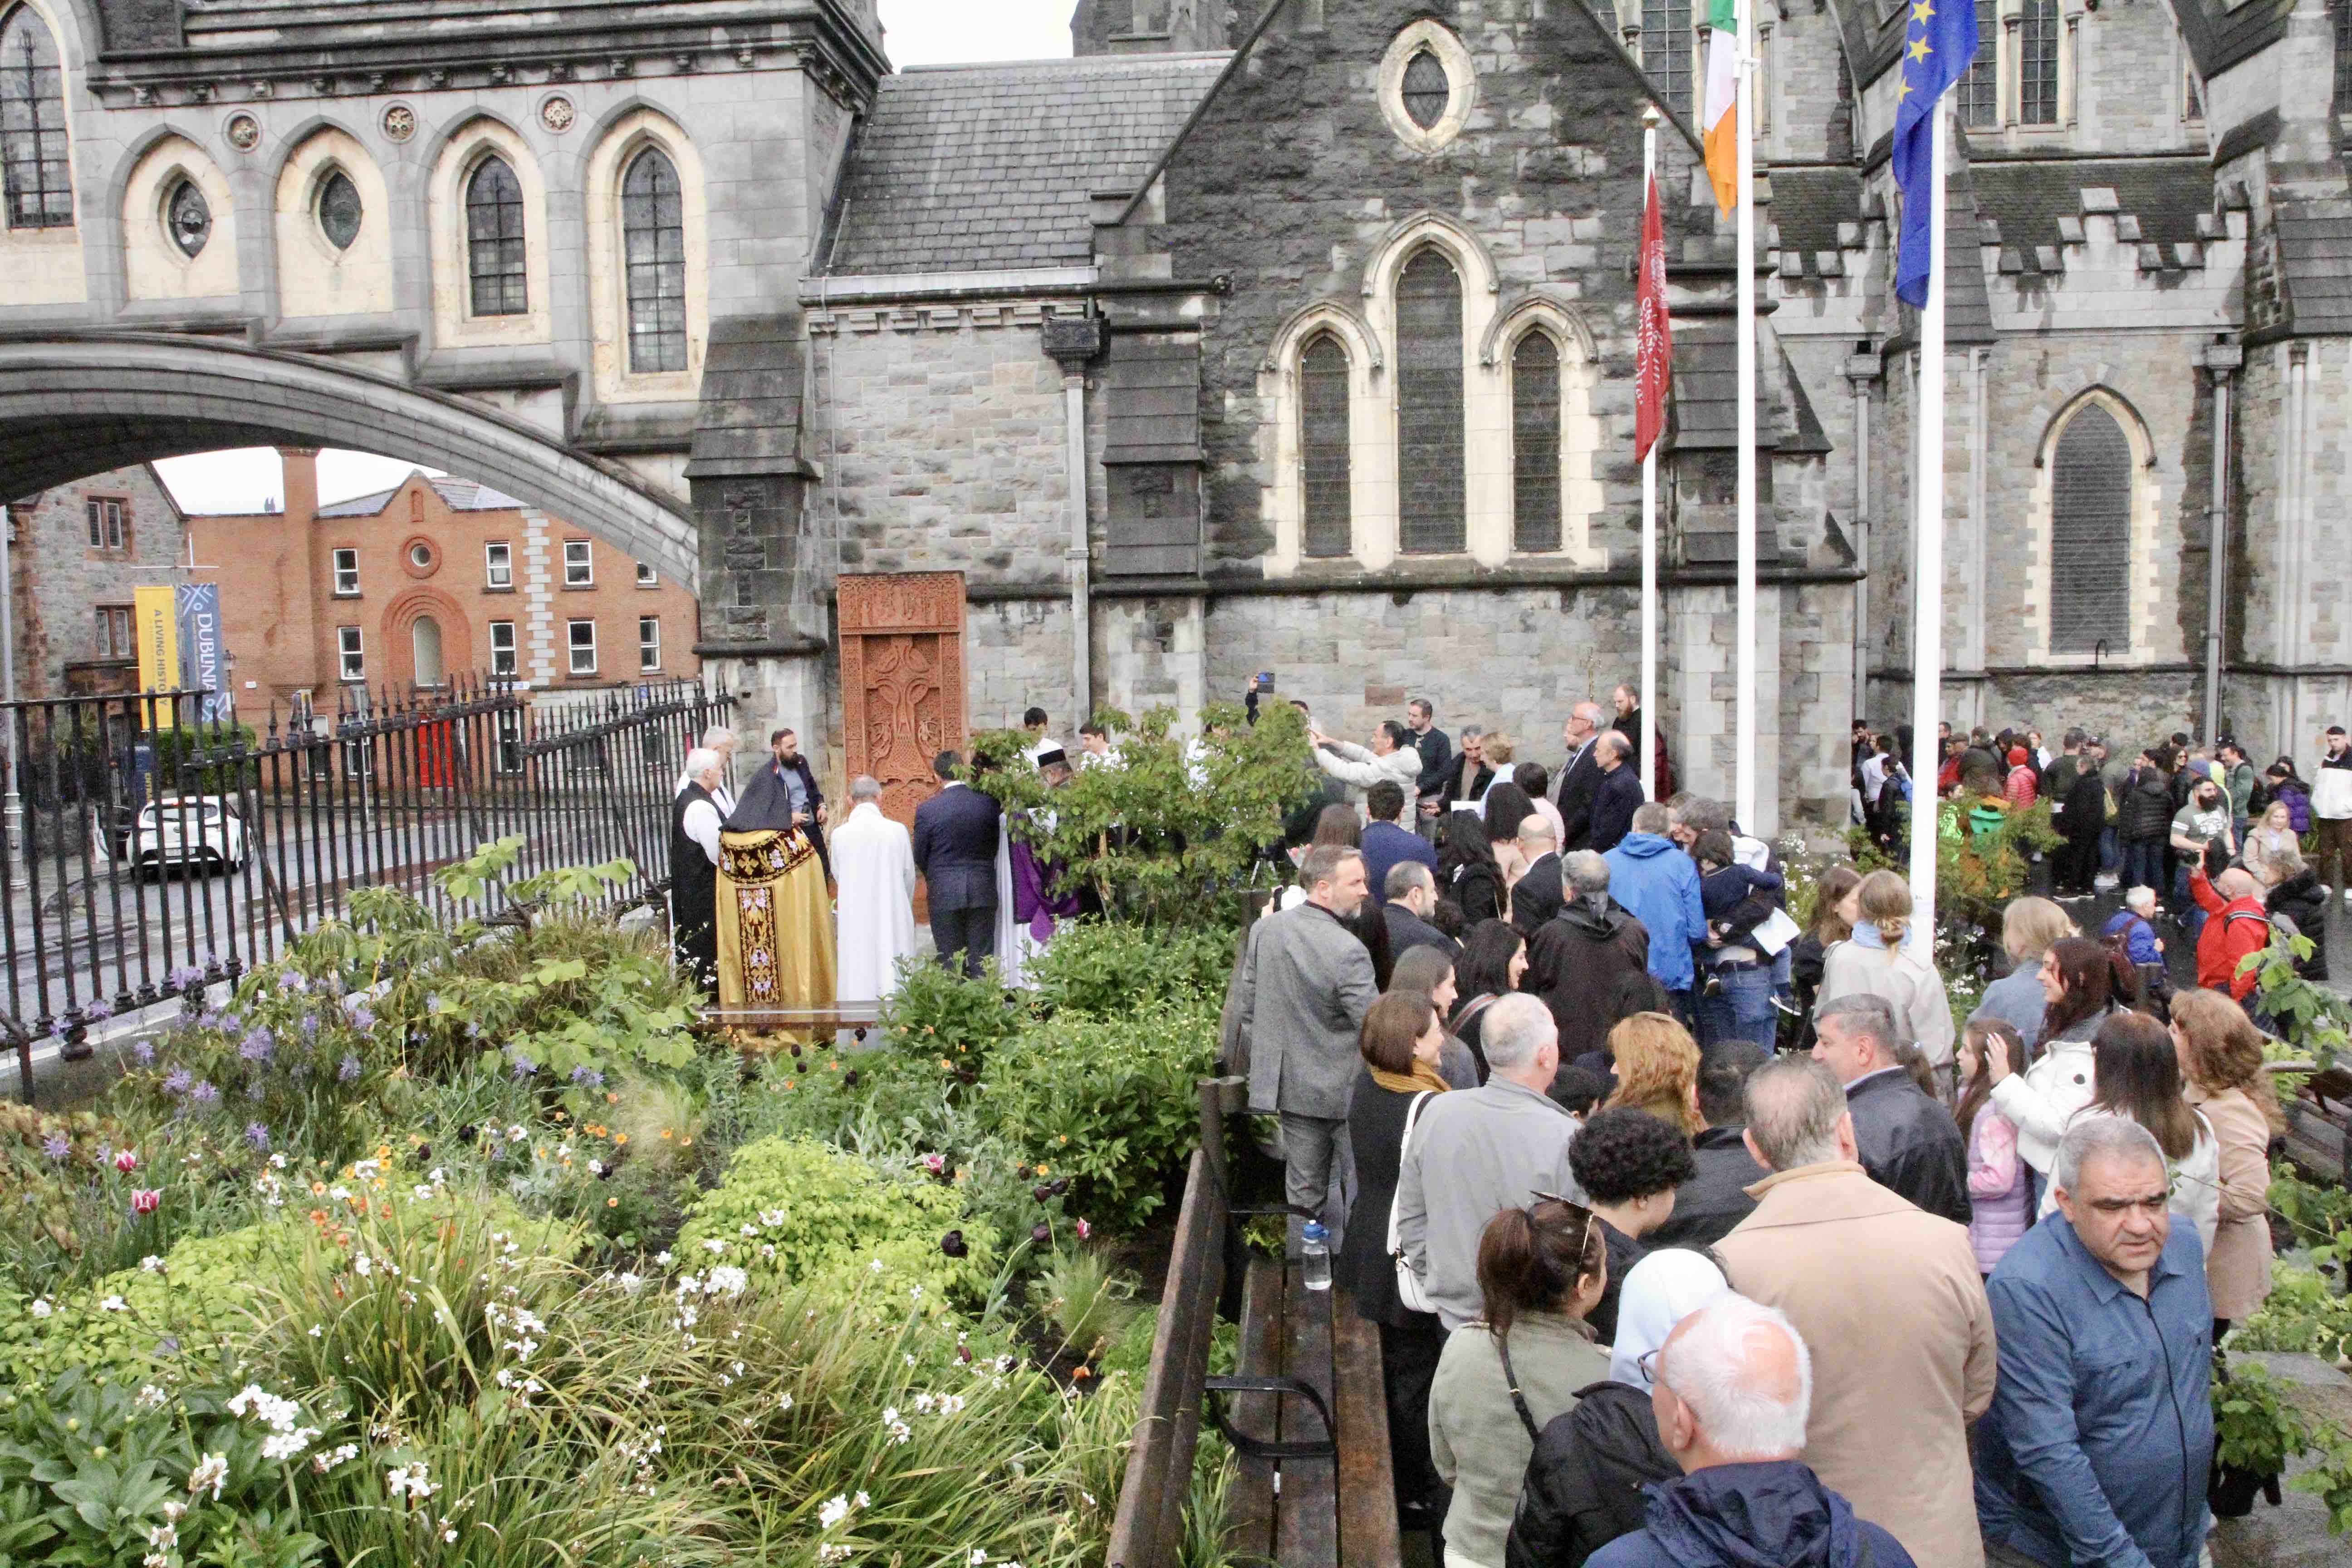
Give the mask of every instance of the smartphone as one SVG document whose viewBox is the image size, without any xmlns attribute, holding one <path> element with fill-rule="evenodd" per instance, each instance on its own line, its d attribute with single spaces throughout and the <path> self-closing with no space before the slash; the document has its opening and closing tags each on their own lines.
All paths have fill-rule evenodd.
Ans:
<svg viewBox="0 0 2352 1568">
<path fill-rule="evenodd" d="M 1276 676 L 1272 669 L 1259 671 L 1256 677 L 1258 689 L 1262 692 L 1272 692 L 1276 687 Z"/>
</svg>

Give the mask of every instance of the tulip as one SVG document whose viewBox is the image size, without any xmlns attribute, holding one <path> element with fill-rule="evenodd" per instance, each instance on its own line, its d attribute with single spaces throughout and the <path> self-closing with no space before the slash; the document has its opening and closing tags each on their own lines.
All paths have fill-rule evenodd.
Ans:
<svg viewBox="0 0 2352 1568">
<path fill-rule="evenodd" d="M 1047 1245 L 1051 1240 L 1051 1230 L 1048 1225 L 1041 1223 L 1033 1227 L 1031 1235 L 1033 1242 L 1038 1245 Z"/>
<path fill-rule="evenodd" d="M 940 1249 L 945 1256 L 954 1258 L 961 1258 L 968 1255 L 968 1247 L 962 1233 L 959 1228 L 946 1232 L 941 1239 Z"/>
<path fill-rule="evenodd" d="M 134 1192 L 131 1197 L 131 1206 L 134 1214 L 142 1216 L 154 1214 L 160 1206 L 162 1194 L 157 1189 L 142 1189 Z"/>
<path fill-rule="evenodd" d="M 124 1150 L 117 1152 L 113 1158 L 114 1168 L 120 1173 L 127 1174 L 136 1169 L 139 1158 L 133 1150 Z"/>
</svg>

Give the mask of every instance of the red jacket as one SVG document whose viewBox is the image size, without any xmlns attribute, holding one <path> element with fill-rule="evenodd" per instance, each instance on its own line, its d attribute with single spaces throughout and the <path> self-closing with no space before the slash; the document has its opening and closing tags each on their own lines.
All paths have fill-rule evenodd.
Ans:
<svg viewBox="0 0 2352 1568">
<path fill-rule="evenodd" d="M 2269 943 L 2272 930 L 2267 910 L 2259 899 L 2249 896 L 2226 900 L 2214 889 L 2200 864 L 2191 872 L 2190 892 L 2209 917 L 2198 943 L 2198 984 L 2202 988 L 2225 992 L 2242 1004 L 2253 990 L 2259 975 L 2259 966 L 2239 974 L 2239 965 L 2247 955 L 2263 951 Z"/>
</svg>

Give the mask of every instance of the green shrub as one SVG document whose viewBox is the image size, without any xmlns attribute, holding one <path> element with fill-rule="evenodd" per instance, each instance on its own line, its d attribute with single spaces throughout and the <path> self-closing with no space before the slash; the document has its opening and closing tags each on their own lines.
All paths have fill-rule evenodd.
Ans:
<svg viewBox="0 0 2352 1568">
<path fill-rule="evenodd" d="M 718 1187 L 696 1202 L 677 1246 L 680 1267 L 698 1272 L 724 1265 L 796 1284 L 870 1270 L 929 1314 L 945 1310 L 951 1300 L 974 1307 L 985 1300 L 1001 1254 L 993 1231 L 967 1216 L 953 1186 L 925 1175 L 895 1173 L 810 1139 L 765 1139 L 739 1150 Z M 963 1257 L 943 1251 L 943 1238 L 959 1231 Z"/>
<path fill-rule="evenodd" d="M 980 1086 L 982 1121 L 1038 1164 L 1077 1183 L 1071 1209 L 1092 1224 L 1118 1233 L 1138 1228 L 1163 1205 L 1169 1189 L 1179 1186 L 1200 1129 L 1196 1080 L 1213 1071 L 1218 1039 L 1218 1007 L 1213 998 L 1151 1003 L 1117 1019 L 1067 1015 L 1025 1031 L 1015 1047 L 992 1060 Z"/>
<path fill-rule="evenodd" d="M 976 1072 L 992 1052 L 1017 1033 L 1026 1019 L 1026 1008 L 1004 989 L 992 963 L 980 976 L 972 979 L 931 962 L 906 964 L 898 987 L 882 1006 L 878 1024 L 884 1042 L 891 1050 L 926 1063 L 946 1058 L 949 1073 L 961 1067 Z"/>
<path fill-rule="evenodd" d="M 1027 966 L 1038 1000 L 1051 1012 L 1078 1011 L 1110 1017 L 1153 1002 L 1208 995 L 1222 999 L 1231 971 L 1234 950 L 1234 931 L 1223 926 L 1152 928 L 1122 922 L 1087 921 L 1060 933 Z"/>
<path fill-rule="evenodd" d="M 154 1377 L 158 1346 L 169 1338 L 192 1350 L 197 1342 L 245 1329 L 257 1279 L 268 1265 L 269 1225 L 265 1222 L 219 1235 L 193 1237 L 173 1247 L 151 1268 L 139 1267 L 101 1278 L 86 1289 L 61 1300 L 0 1298 L 0 1375 L 16 1384 L 43 1384 L 75 1366 L 99 1378 Z"/>
</svg>

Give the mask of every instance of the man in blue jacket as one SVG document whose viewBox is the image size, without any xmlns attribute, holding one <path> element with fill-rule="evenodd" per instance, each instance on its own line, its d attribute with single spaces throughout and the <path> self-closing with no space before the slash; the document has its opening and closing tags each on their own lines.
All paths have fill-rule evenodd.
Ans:
<svg viewBox="0 0 2352 1568">
<path fill-rule="evenodd" d="M 2097 1563 L 2108 1568 L 2195 1568 L 2209 1526 L 2205 1490 L 2215 1441 L 2210 1402 L 2211 1309 L 2201 1246 L 2193 1226 L 2171 1224 L 2167 1163 L 2154 1136 L 2126 1117 L 2099 1117 L 2077 1122 L 2062 1142 L 2051 1173 L 2059 1213 L 2032 1228 L 2006 1255 L 1987 1283 L 1998 1337 L 1999 1390 L 1978 1428 L 1975 1496 L 1989 1563 L 2004 1567 Z"/>
<path fill-rule="evenodd" d="M 1644 1528 L 1610 1542 L 1586 1560 L 1591 1568 L 1912 1568 L 1915 1561 L 1890 1531 L 1856 1517 L 1847 1499 L 1825 1487 L 1798 1456 L 1804 1445 L 1811 1393 L 1811 1359 L 1801 1336 L 1783 1313 L 1736 1294 L 1726 1294 L 1686 1316 L 1667 1337 L 1649 1371 L 1658 1437 L 1684 1473 L 1676 1479 L 1649 1487 Z"/>
<path fill-rule="evenodd" d="M 1603 857 L 1610 868 L 1609 893 L 1641 921 L 1649 934 L 1648 972 L 1674 996 L 1677 1012 L 1687 1025 L 1692 1018 L 1693 943 L 1703 943 L 1707 934 L 1696 864 L 1666 836 L 1671 821 L 1665 805 L 1648 802 L 1633 813 L 1631 832 Z"/>
</svg>

